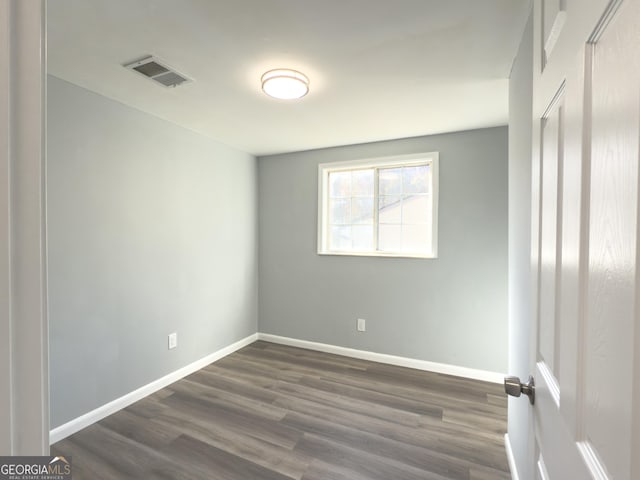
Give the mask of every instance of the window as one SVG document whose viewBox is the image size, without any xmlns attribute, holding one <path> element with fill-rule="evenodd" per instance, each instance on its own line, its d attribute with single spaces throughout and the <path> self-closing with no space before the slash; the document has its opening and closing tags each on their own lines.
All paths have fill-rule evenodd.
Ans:
<svg viewBox="0 0 640 480">
<path fill-rule="evenodd" d="M 385 256 L 435 258 L 437 253 L 438 153 L 423 154 L 353 162 L 329 163 L 319 165 L 319 205 L 318 254 Z"/>
</svg>

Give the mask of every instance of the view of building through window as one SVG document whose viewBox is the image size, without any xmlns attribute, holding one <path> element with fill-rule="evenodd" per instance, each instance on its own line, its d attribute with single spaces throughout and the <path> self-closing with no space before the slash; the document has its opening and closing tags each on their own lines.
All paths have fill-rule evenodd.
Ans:
<svg viewBox="0 0 640 480">
<path fill-rule="evenodd" d="M 357 168 L 328 170 L 327 176 L 326 203 L 327 207 L 325 253 L 351 253 L 408 254 L 418 256 L 433 256 L 433 224 L 434 220 L 433 175 L 433 160 L 420 163 L 365 166 Z"/>
</svg>

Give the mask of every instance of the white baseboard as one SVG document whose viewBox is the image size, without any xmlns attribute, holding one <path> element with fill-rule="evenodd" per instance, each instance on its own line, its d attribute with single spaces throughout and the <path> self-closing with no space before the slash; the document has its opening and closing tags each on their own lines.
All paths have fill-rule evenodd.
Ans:
<svg viewBox="0 0 640 480">
<path fill-rule="evenodd" d="M 500 373 L 469 368 L 390 355 L 314 342 L 302 340 L 262 333 L 258 333 L 258 338 L 265 341 L 285 345 L 313 350 L 355 358 L 421 370 L 501 384 L 504 379 L 504 374 Z"/>
<path fill-rule="evenodd" d="M 161 378 L 139 388 L 94 410 L 51 430 L 50 435 L 50 444 L 55 443 L 108 416 L 157 391 L 171 384 L 240 349 L 258 340 L 258 334 L 253 334 L 245 338 L 175 371 Z"/>
<path fill-rule="evenodd" d="M 519 480 L 519 477 L 515 460 L 509 436 L 508 434 L 505 434 L 505 445 L 506 453 L 511 474 L 512 480 Z"/>
</svg>

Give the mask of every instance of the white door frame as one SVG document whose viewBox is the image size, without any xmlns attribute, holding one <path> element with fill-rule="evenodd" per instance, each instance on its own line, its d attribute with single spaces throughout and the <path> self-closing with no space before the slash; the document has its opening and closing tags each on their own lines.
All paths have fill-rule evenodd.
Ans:
<svg viewBox="0 0 640 480">
<path fill-rule="evenodd" d="M 45 191 L 46 165 L 45 161 L 46 143 L 46 0 L 0 0 L 0 455 L 49 455 L 49 426 L 48 339 L 46 269 L 46 198 Z"/>
</svg>

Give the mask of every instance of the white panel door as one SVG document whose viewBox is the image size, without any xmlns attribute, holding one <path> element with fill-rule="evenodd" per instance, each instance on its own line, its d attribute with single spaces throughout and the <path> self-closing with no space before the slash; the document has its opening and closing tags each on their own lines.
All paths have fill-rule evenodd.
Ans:
<svg viewBox="0 0 640 480">
<path fill-rule="evenodd" d="M 537 478 L 555 480 L 605 479 L 640 480 L 640 299 L 638 223 L 640 136 L 640 0 L 535 0 L 532 226 L 532 264 L 536 329 L 532 367 L 536 383 L 534 447 L 534 470 Z"/>
</svg>

